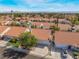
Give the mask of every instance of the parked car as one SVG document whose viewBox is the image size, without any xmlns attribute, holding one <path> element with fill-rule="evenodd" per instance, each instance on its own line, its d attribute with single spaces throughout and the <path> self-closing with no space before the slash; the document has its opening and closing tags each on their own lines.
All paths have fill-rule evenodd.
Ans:
<svg viewBox="0 0 79 59">
<path fill-rule="evenodd" d="M 5 35 L 3 37 L 2 35 L 2 40 L 6 41 L 10 41 L 12 38 L 12 37 Z"/>
<path fill-rule="evenodd" d="M 65 59 L 67 58 L 67 50 L 62 50 L 61 55 L 62 58 Z"/>
</svg>

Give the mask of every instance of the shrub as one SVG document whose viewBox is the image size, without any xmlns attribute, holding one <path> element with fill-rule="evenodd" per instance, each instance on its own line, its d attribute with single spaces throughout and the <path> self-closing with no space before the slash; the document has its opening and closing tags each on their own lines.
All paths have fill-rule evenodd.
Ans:
<svg viewBox="0 0 79 59">
<path fill-rule="evenodd" d="M 10 25 L 13 26 L 20 26 L 21 25 L 20 22 L 13 21 Z"/>
<path fill-rule="evenodd" d="M 45 20 L 41 20 L 41 22 L 47 22 Z"/>
<path fill-rule="evenodd" d="M 36 40 L 35 36 L 31 35 L 31 33 L 29 32 L 25 32 L 21 34 L 18 38 L 20 40 L 18 40 L 15 38 L 13 38 L 13 39 L 9 41 L 9 45 L 12 45 L 13 47 L 17 47 L 21 46 L 22 48 L 26 47 L 24 48 L 30 48 L 36 45 L 37 43 L 37 38 Z"/>
<path fill-rule="evenodd" d="M 76 30 L 76 32 L 79 32 L 79 30 Z"/>
<path fill-rule="evenodd" d="M 59 31 L 61 29 L 59 27 L 55 26 L 51 26 L 50 29 L 55 31 Z"/>
<path fill-rule="evenodd" d="M 79 25 L 79 21 L 75 21 L 75 24 L 78 25 Z"/>
<path fill-rule="evenodd" d="M 21 45 L 23 45 L 27 48 L 29 48 L 35 46 L 37 43 L 37 38 L 36 40 L 35 36 L 31 35 L 31 33 L 29 32 L 25 32 L 23 33 L 19 36 L 19 37 Z"/>
<path fill-rule="evenodd" d="M 20 42 L 15 38 L 14 38 L 10 40 L 8 44 L 8 45 L 12 45 L 14 47 L 19 47 Z"/>
<path fill-rule="evenodd" d="M 41 29 L 45 28 L 43 27 L 45 26 L 40 26 Z"/>
<path fill-rule="evenodd" d="M 75 56 L 79 56 L 79 52 L 73 52 L 74 57 Z"/>
<path fill-rule="evenodd" d="M 36 25 L 32 25 L 31 28 L 37 28 L 37 26 Z"/>
</svg>

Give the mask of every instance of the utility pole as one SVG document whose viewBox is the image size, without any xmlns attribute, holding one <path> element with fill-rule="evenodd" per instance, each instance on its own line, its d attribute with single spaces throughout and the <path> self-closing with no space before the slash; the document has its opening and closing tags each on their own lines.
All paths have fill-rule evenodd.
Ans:
<svg viewBox="0 0 79 59">
<path fill-rule="evenodd" d="M 12 21 L 14 17 L 13 14 L 13 10 L 11 10 L 11 15 Z"/>
<path fill-rule="evenodd" d="M 48 50 L 48 55 L 51 55 L 51 39 L 48 39 L 49 43 L 48 48 L 49 52 Z"/>
<path fill-rule="evenodd" d="M 52 48 L 55 48 L 55 31 L 53 30 L 51 30 L 50 38 L 48 39 L 49 43 L 48 49 L 49 49 L 48 55 L 51 55 Z"/>
</svg>

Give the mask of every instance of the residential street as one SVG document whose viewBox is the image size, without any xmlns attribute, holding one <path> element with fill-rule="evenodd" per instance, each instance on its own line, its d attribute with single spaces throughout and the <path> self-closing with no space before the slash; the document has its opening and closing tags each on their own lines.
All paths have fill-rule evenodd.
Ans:
<svg viewBox="0 0 79 59">
<path fill-rule="evenodd" d="M 0 48 L 0 59 L 46 59 L 46 58 L 43 58 L 41 56 L 37 56 L 32 54 L 26 54 L 21 52 L 13 51 L 13 50 L 7 49 L 5 50 L 5 48 Z M 49 59 L 47 58 L 47 59 Z"/>
<path fill-rule="evenodd" d="M 0 59 L 62 59 L 61 55 L 60 50 L 54 51 L 53 49 L 51 53 L 53 55 L 49 56 L 51 55 L 48 55 L 48 48 L 47 47 L 41 48 L 35 47 L 34 50 L 29 51 L 26 53 L 15 51 L 11 49 L 1 48 L 0 49 Z M 73 57 L 69 54 L 67 54 L 67 58 L 65 59 L 73 59 Z"/>
</svg>

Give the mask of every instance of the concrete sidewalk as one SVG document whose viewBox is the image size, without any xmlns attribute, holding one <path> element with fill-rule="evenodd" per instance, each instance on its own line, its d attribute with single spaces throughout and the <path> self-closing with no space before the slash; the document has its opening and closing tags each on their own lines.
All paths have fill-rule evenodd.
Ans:
<svg viewBox="0 0 79 59">
<path fill-rule="evenodd" d="M 6 41 L 0 40 L 0 48 L 6 47 L 8 42 Z"/>
<path fill-rule="evenodd" d="M 28 53 L 30 54 L 28 55 L 33 55 L 41 58 L 42 59 L 63 59 L 61 56 L 61 51 L 60 50 L 56 51 L 52 50 L 51 53 L 51 55 L 48 54 L 49 50 L 48 52 L 48 47 L 40 48 L 36 47 Z M 69 54 L 67 54 L 67 58 L 65 59 L 75 59 Z M 19 51 L 18 48 L 17 50 Z M 8 48 L 10 48 L 9 46 Z M 14 50 L 15 50 L 15 49 L 14 48 Z"/>
<path fill-rule="evenodd" d="M 32 54 L 43 57 L 44 56 L 48 53 L 48 49 L 46 47 L 44 48 L 37 48 L 35 47 L 32 51 L 31 50 L 29 54 Z"/>
<path fill-rule="evenodd" d="M 67 54 L 67 59 L 74 59 L 71 55 Z"/>
<path fill-rule="evenodd" d="M 49 52 L 47 47 L 43 47 L 45 48 L 35 48 L 32 52 L 31 50 L 29 54 L 32 54 L 38 56 L 42 58 L 51 59 L 61 59 L 60 54 L 61 53 L 55 52 L 51 52 L 52 55 L 48 55 L 48 51 Z"/>
<path fill-rule="evenodd" d="M 48 55 L 48 51 L 49 52 L 47 47 L 41 48 L 39 48 L 35 47 L 35 49 L 31 51 L 30 52 L 29 54 L 35 55 L 41 57 L 43 59 L 43 58 L 50 59 L 62 59 L 61 54 L 61 50 L 60 52 L 56 52 L 52 50 L 51 53 L 51 55 Z M 69 54 L 67 54 L 67 59 L 75 59 Z"/>
</svg>

